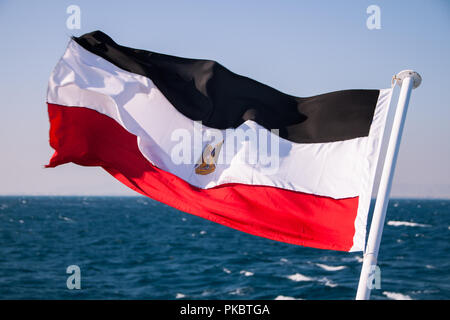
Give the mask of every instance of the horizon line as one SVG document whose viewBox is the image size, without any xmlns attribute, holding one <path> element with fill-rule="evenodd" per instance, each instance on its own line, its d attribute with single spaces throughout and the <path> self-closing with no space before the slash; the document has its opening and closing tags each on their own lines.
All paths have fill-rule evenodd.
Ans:
<svg viewBox="0 0 450 320">
<path fill-rule="evenodd" d="M 158 202 L 158 201 L 146 196 L 138 194 L 133 195 L 129 195 L 123 194 L 124 195 L 116 194 L 88 194 L 90 195 L 84 194 L 0 194 L 0 198 L 3 197 L 125 197 L 134 198 L 141 197 L 149 199 Z M 393 196 L 388 199 L 393 200 L 450 200 L 450 195 L 449 197 L 431 196 Z M 376 200 L 376 197 L 371 197 L 371 200 Z"/>
</svg>

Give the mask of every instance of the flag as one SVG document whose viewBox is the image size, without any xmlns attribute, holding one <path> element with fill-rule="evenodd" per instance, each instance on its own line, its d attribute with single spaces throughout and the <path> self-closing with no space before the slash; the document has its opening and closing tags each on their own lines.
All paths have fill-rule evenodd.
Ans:
<svg viewBox="0 0 450 320">
<path fill-rule="evenodd" d="M 66 50 L 50 76 L 47 98 L 50 127 L 50 144 L 55 150 L 47 168 L 71 162 L 83 166 L 100 166 L 121 182 L 137 192 L 178 209 L 241 231 L 279 241 L 317 248 L 358 252 L 364 248 L 367 218 L 378 157 L 392 90 L 345 90 L 308 97 L 297 97 L 289 95 L 249 78 L 233 73 L 215 61 L 184 58 L 120 46 L 104 33 L 97 31 L 70 39 Z"/>
</svg>

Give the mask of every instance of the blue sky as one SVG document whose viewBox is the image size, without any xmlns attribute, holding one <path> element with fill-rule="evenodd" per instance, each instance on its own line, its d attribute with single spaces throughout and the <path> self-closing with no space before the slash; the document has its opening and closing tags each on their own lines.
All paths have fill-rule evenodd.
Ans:
<svg viewBox="0 0 450 320">
<path fill-rule="evenodd" d="M 77 35 L 101 29 L 122 45 L 187 57 L 215 59 L 235 72 L 250 77 L 293 95 L 308 96 L 336 90 L 356 88 L 389 88 L 391 76 L 402 69 L 414 69 L 422 75 L 423 83 L 412 96 L 394 182 L 393 196 L 408 197 L 433 197 L 450 198 L 450 6 L 449 0 L 411 1 L 363 1 L 215 1 L 211 0 L 167 1 L 0 1 L 1 76 L 0 159 L 0 194 L 85 194 L 132 195 L 135 194 L 99 168 L 87 168 L 69 164 L 53 169 L 43 169 L 53 151 L 48 145 L 48 122 L 45 102 L 47 82 L 52 69 L 62 54 L 71 35 Z M 366 8 L 373 3 L 381 8 L 381 30 L 369 30 L 366 26 L 367 17 Z M 77 4 L 81 10 L 81 30 L 70 30 L 66 28 L 67 6 Z"/>
</svg>

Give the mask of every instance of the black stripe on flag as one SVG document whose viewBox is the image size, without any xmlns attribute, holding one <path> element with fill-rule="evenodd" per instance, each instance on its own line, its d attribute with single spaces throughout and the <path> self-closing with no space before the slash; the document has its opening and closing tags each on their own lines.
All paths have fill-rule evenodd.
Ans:
<svg viewBox="0 0 450 320">
<path fill-rule="evenodd" d="M 109 61 L 122 69 L 150 78 L 164 95 L 179 112 L 193 120 L 200 121 L 206 126 L 219 129 L 235 128 L 247 120 L 253 120 L 268 129 L 279 129 L 281 137 L 297 143 L 317 143 L 339 141 L 368 136 L 380 90 L 345 90 L 304 98 L 288 95 L 252 79 L 233 73 L 215 61 L 183 58 L 117 45 L 108 35 L 98 30 L 73 39 L 80 45 L 87 50 Z"/>
</svg>

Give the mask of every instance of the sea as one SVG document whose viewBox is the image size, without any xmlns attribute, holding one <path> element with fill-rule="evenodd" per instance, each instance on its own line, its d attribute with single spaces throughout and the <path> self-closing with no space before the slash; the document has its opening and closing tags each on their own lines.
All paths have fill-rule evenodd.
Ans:
<svg viewBox="0 0 450 320">
<path fill-rule="evenodd" d="M 362 262 L 362 252 L 350 253 L 308 248 L 274 241 L 240 232 L 177 210 L 144 197 L 93 197 L 15 196 L 0 198 L 0 299 L 263 299 L 267 300 L 300 299 L 354 299 Z M 378 263 L 379 269 L 372 293 L 372 299 L 450 299 L 450 200 L 390 199 Z M 76 273 L 79 289 L 74 287 Z"/>
</svg>

